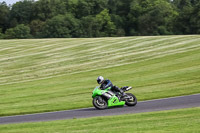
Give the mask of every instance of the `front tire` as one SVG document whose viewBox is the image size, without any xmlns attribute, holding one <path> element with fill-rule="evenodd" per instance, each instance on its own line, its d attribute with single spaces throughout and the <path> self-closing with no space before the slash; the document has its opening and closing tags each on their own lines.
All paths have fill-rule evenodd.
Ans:
<svg viewBox="0 0 200 133">
<path fill-rule="evenodd" d="M 100 96 L 93 98 L 93 104 L 95 108 L 102 110 L 102 109 L 106 109 L 108 106 L 107 105 L 107 101 L 106 103 L 105 99 Z"/>
<path fill-rule="evenodd" d="M 136 96 L 130 93 L 126 93 L 127 95 L 131 97 L 131 98 L 126 100 L 125 103 L 127 106 L 135 106 L 137 104 L 137 100 Z"/>
</svg>

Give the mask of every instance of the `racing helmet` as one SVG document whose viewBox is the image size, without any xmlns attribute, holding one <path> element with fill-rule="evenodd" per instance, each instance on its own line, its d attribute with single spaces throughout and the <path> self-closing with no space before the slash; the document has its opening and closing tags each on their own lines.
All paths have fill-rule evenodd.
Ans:
<svg viewBox="0 0 200 133">
<path fill-rule="evenodd" d="M 99 76 L 97 79 L 97 83 L 99 84 L 103 83 L 104 79 L 102 76 Z"/>
</svg>

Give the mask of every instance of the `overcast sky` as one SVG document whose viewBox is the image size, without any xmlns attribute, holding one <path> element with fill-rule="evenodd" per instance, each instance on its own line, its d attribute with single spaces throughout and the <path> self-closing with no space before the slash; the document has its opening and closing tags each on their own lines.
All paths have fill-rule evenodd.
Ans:
<svg viewBox="0 0 200 133">
<path fill-rule="evenodd" d="M 17 2 L 17 1 L 21 1 L 19 0 L 0 0 L 0 2 L 6 1 L 5 2 L 8 4 L 6 5 L 10 4 L 13 4 Z"/>
<path fill-rule="evenodd" d="M 7 4 L 7 5 L 16 3 L 17 2 L 22 0 L 0 0 L 0 2 L 1 2 L 5 1 Z M 34 0 L 36 1 L 38 0 Z"/>
</svg>

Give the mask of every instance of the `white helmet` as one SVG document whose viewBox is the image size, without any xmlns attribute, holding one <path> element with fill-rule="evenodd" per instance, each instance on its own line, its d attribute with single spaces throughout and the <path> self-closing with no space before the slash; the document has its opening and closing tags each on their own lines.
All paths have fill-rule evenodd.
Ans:
<svg viewBox="0 0 200 133">
<path fill-rule="evenodd" d="M 97 79 L 97 83 L 100 84 L 104 81 L 104 78 L 101 76 L 100 75 Z"/>
</svg>

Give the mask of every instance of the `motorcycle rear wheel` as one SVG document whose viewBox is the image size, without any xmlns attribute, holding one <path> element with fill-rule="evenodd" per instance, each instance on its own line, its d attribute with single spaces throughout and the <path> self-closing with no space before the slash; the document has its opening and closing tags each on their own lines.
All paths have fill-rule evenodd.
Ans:
<svg viewBox="0 0 200 133">
<path fill-rule="evenodd" d="M 137 104 L 137 100 L 136 96 L 130 93 L 125 93 L 132 98 L 125 100 L 125 104 L 128 106 L 135 106 Z"/>
<path fill-rule="evenodd" d="M 107 101 L 106 103 L 105 99 L 100 96 L 93 98 L 93 104 L 95 108 L 102 110 L 107 108 L 108 106 L 107 105 Z"/>
</svg>

